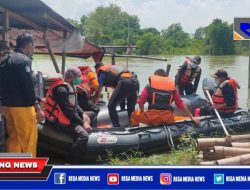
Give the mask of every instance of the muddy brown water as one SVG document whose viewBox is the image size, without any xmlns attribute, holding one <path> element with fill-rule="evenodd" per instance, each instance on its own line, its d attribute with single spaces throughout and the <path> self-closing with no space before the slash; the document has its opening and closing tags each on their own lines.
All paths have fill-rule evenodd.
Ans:
<svg viewBox="0 0 250 190">
<path fill-rule="evenodd" d="M 201 56 L 202 60 L 201 65 L 202 71 L 201 80 L 206 77 L 215 72 L 219 69 L 223 68 L 227 70 L 230 77 L 236 79 L 241 86 L 241 88 L 239 91 L 239 106 L 243 108 L 248 109 L 250 101 L 248 96 L 249 92 L 248 85 L 248 56 Z M 162 58 L 166 58 L 169 60 L 166 62 L 158 61 L 142 59 L 129 59 L 128 65 L 130 71 L 134 71 L 137 75 L 140 82 L 141 90 L 148 82 L 148 78 L 156 69 L 161 68 L 166 69 L 167 64 L 171 64 L 170 77 L 174 78 L 178 68 L 183 62 L 186 56 L 157 56 Z M 33 66 L 34 70 L 39 70 L 46 75 L 53 75 L 55 72 L 52 62 L 48 56 L 43 56 L 37 55 L 34 57 Z M 66 58 L 66 69 L 71 66 L 88 65 L 92 67 L 94 66 L 92 58 L 85 60 L 86 59 L 70 58 Z M 62 159 L 53 154 L 49 154 L 50 158 L 50 162 L 53 164 L 65 164 L 66 162 Z M 116 58 L 116 64 L 126 67 L 127 59 L 123 58 Z M 103 61 L 105 65 L 111 63 L 111 57 L 105 57 Z M 202 82 L 201 81 L 197 92 L 203 96 L 201 86 Z M 56 57 L 61 69 L 61 57 Z"/>
</svg>

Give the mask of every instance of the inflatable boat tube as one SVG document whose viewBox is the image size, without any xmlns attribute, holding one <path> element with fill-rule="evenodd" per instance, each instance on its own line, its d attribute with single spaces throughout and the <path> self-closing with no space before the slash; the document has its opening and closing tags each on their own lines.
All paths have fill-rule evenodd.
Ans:
<svg viewBox="0 0 250 190">
<path fill-rule="evenodd" d="M 81 147 L 87 151 L 84 155 L 79 155 L 83 163 L 86 161 L 95 161 L 101 158 L 106 158 L 111 153 L 115 155 L 122 153 L 129 153 L 132 151 L 140 152 L 145 154 L 149 154 L 159 152 L 165 152 L 170 149 L 173 145 L 176 146 L 179 144 L 179 137 L 184 134 L 189 133 L 193 134 L 210 136 L 215 132 L 222 132 L 222 128 L 218 119 L 212 116 L 200 117 L 201 123 L 201 127 L 197 128 L 193 122 L 189 120 L 180 121 L 168 126 L 163 125 L 140 127 L 134 127 L 130 128 L 124 127 L 118 128 L 94 129 L 89 136 L 87 147 Z M 39 135 L 38 146 L 46 150 L 65 157 L 68 158 L 73 141 L 72 137 L 60 131 L 55 128 L 44 125 L 38 125 L 38 131 Z M 228 130 L 232 130 L 238 132 L 246 131 L 250 129 L 250 113 L 243 110 L 237 110 L 234 115 L 228 118 L 223 118 L 223 121 Z M 120 111 L 119 116 L 120 120 L 124 120 L 122 117 L 126 116 L 126 111 Z"/>
</svg>

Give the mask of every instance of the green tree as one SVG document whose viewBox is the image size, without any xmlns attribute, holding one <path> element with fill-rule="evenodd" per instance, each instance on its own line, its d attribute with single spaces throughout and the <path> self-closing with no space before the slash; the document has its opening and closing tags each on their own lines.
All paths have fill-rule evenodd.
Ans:
<svg viewBox="0 0 250 190">
<path fill-rule="evenodd" d="M 205 39 L 206 35 L 206 27 L 199 27 L 195 32 L 194 37 L 195 39 L 199 39 L 200 40 Z"/>
<path fill-rule="evenodd" d="M 88 17 L 84 15 L 83 15 L 80 20 L 80 21 L 69 18 L 67 20 L 76 27 L 77 27 L 77 28 L 82 35 L 84 35 L 84 29 L 85 21 L 86 21 Z"/>
<path fill-rule="evenodd" d="M 234 54 L 235 51 L 233 41 L 232 35 L 233 33 L 233 29 L 232 25 L 228 25 L 228 23 L 226 22 L 221 22 L 223 21 L 219 19 L 215 19 L 207 28 L 206 33 L 206 51 L 209 51 L 210 54 L 215 55 L 225 55 Z"/>
<path fill-rule="evenodd" d="M 141 55 L 156 55 L 160 53 L 161 53 L 161 51 L 160 34 L 156 35 L 154 33 L 150 32 L 146 32 L 140 37 L 139 37 L 136 44 L 137 44 L 137 53 Z"/>
<path fill-rule="evenodd" d="M 130 43 L 134 43 L 136 36 L 140 30 L 139 20 L 137 16 L 129 15 L 125 12 L 121 11 L 120 7 L 110 3 L 109 7 L 103 7 L 101 6 L 96 8 L 95 11 L 90 14 L 87 20 L 85 20 L 85 34 L 88 39 L 97 44 L 113 45 L 119 41 L 119 43 L 124 42 L 123 45 L 127 45 L 128 31 L 128 24 L 129 26 Z M 121 45 L 123 44 L 118 44 Z"/>
<path fill-rule="evenodd" d="M 175 55 L 176 50 L 179 49 L 187 47 L 190 40 L 189 34 L 183 31 L 183 29 L 180 23 L 173 23 L 175 24 L 171 24 L 167 29 L 162 31 L 162 36 L 163 46 L 164 52 L 169 54 L 174 53 Z"/>
</svg>

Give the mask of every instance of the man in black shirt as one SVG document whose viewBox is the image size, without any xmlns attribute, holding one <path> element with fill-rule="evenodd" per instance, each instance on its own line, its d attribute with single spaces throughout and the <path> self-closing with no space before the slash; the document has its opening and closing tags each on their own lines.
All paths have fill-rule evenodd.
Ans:
<svg viewBox="0 0 250 190">
<path fill-rule="evenodd" d="M 81 80 L 81 74 L 80 70 L 76 67 L 72 67 L 65 72 L 65 80 L 60 79 L 52 84 L 48 90 L 46 97 L 45 110 L 45 114 L 47 123 L 57 127 L 61 130 L 68 132 L 73 136 L 74 140 L 71 153 L 71 162 L 74 164 L 80 164 L 80 156 L 84 155 L 85 149 L 88 139 L 88 134 L 93 129 L 90 127 L 96 127 L 97 124 L 96 115 L 94 112 L 83 112 L 79 106 L 77 102 L 77 94 L 74 86 L 80 84 Z"/>
<path fill-rule="evenodd" d="M 217 109 L 221 116 L 225 117 L 229 117 L 230 116 L 235 112 L 238 107 L 237 89 L 241 88 L 240 87 L 238 83 L 233 79 L 228 78 L 228 73 L 223 69 L 219 69 L 216 73 L 211 76 L 215 78 L 215 82 L 217 86 L 214 94 L 212 97 L 213 103 L 213 107 L 212 106 L 209 105 L 201 108 L 200 111 L 200 115 L 214 114 L 213 108 Z"/>
<path fill-rule="evenodd" d="M 27 33 L 23 33 L 18 36 L 16 40 L 16 49 L 7 56 L 4 57 L 0 65 L 0 74 L 1 98 L 2 110 L 3 114 L 6 119 L 6 125 L 8 137 L 6 142 L 7 152 L 31 152 L 33 156 L 36 156 L 37 134 L 36 119 L 36 115 L 40 123 L 44 118 L 43 112 L 41 110 L 35 95 L 34 88 L 31 76 L 31 63 L 28 57 L 34 50 L 34 41 L 32 36 Z"/>
</svg>

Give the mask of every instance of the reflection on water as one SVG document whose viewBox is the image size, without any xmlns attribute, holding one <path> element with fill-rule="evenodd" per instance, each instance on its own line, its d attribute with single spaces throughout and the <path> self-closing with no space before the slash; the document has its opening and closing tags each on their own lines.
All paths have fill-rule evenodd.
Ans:
<svg viewBox="0 0 250 190">
<path fill-rule="evenodd" d="M 230 77 L 232 77 L 238 81 L 242 88 L 239 91 L 239 106 L 247 109 L 250 104 L 250 100 L 248 97 L 249 92 L 248 87 L 248 56 L 201 56 L 202 60 L 201 64 L 202 72 L 201 80 L 206 77 L 213 73 L 218 69 L 223 68 L 227 70 Z M 148 78 L 156 69 L 161 68 L 166 68 L 167 63 L 172 65 L 170 73 L 170 77 L 174 78 L 178 68 L 183 62 L 185 58 L 184 56 L 162 56 L 162 58 L 167 58 L 168 62 L 155 61 L 142 59 L 129 59 L 129 69 L 137 74 L 141 85 L 141 90 L 148 82 Z M 33 69 L 41 71 L 48 74 L 55 72 L 53 65 L 48 56 L 35 56 L 33 64 Z M 88 60 L 72 58 L 66 58 L 67 67 L 79 65 L 90 65 L 93 69 L 93 63 L 92 59 L 88 59 Z M 116 63 L 119 65 L 126 66 L 126 58 L 116 58 Z M 102 61 L 106 64 L 109 64 L 111 62 L 111 58 L 107 57 Z M 201 81 L 197 92 L 202 94 L 201 85 Z M 56 57 L 61 68 L 61 61 L 60 57 Z"/>
</svg>

